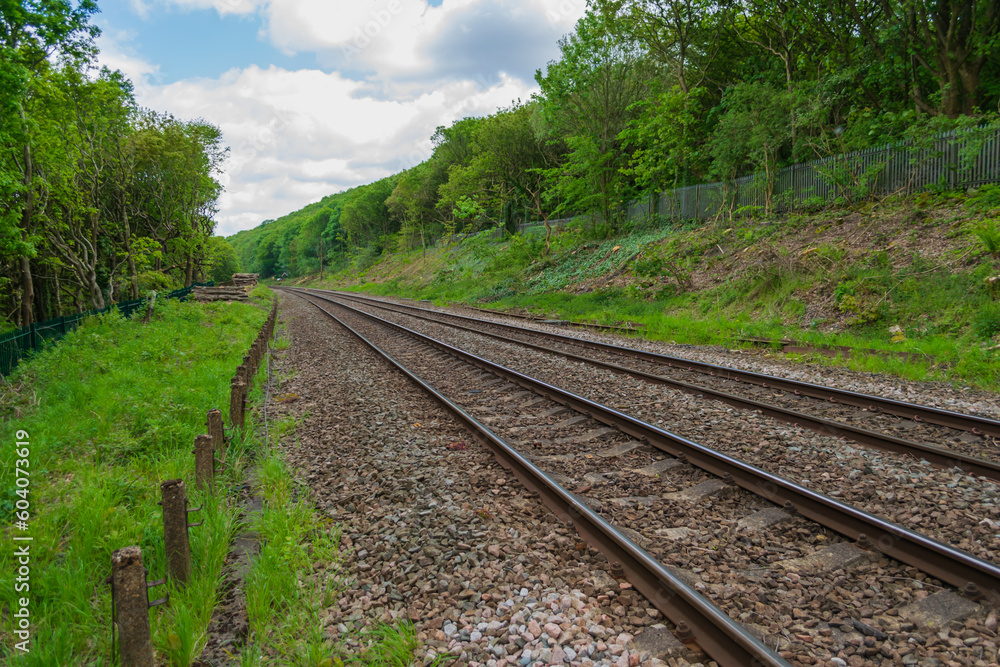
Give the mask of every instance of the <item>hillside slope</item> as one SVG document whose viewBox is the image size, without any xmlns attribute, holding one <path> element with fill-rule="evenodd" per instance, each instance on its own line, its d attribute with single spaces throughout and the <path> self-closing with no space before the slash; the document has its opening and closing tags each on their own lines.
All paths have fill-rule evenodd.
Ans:
<svg viewBox="0 0 1000 667">
<path fill-rule="evenodd" d="M 921 194 L 914 197 L 762 220 L 698 223 L 652 222 L 612 238 L 597 238 L 585 226 L 571 225 L 556 232 L 547 256 L 541 228 L 499 243 L 485 234 L 419 252 L 388 254 L 365 270 L 348 269 L 322 282 L 323 286 L 537 312 L 561 318 L 611 323 L 627 321 L 643 326 L 645 336 L 684 342 L 735 345 L 747 337 L 788 338 L 821 346 L 835 344 L 913 353 L 915 360 L 857 356 L 848 362 L 855 367 L 890 371 L 916 378 L 948 379 L 993 388 L 1000 386 L 1000 280 L 990 280 L 1000 274 L 1000 188 L 985 187 L 974 193 Z M 307 277 L 296 283 L 319 285 Z"/>
</svg>

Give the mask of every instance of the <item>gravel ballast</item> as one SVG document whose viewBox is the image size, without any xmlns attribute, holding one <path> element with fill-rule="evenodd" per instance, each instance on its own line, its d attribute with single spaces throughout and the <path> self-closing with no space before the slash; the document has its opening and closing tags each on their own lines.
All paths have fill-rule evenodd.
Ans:
<svg viewBox="0 0 1000 667">
<path fill-rule="evenodd" d="M 516 480 L 440 408 L 379 357 L 299 298 L 281 295 L 281 317 L 292 347 L 276 354 L 274 369 L 280 384 L 268 409 L 272 419 L 294 417 L 299 423 L 283 447 L 297 478 L 310 488 L 319 510 L 342 524 L 347 580 L 339 600 L 325 614 L 330 636 L 358 642 L 357 628 L 379 622 L 414 621 L 427 665 L 438 655 L 450 655 L 445 664 L 491 665 L 695 665 L 700 657 L 684 650 L 662 663 L 636 638 L 646 631 L 660 631 L 666 619 L 626 582 L 609 576 L 607 559 L 589 547 L 536 500 L 525 498 Z"/>
</svg>

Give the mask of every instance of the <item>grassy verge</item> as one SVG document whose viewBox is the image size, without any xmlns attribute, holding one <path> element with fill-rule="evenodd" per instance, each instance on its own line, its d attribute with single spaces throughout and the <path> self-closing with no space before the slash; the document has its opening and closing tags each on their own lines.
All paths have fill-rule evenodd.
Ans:
<svg viewBox="0 0 1000 667">
<path fill-rule="evenodd" d="M 739 346 L 742 338 L 788 338 L 819 347 L 839 345 L 913 354 L 911 358 L 856 355 L 847 360 L 814 356 L 811 361 L 923 380 L 941 380 L 1000 391 L 1000 288 L 988 278 L 1000 274 L 1000 222 L 993 201 L 951 193 L 923 194 L 910 199 L 884 201 L 879 208 L 836 209 L 772 220 L 739 220 L 724 224 L 656 222 L 605 240 L 578 226 L 558 231 L 546 257 L 540 235 L 528 235 L 497 244 L 484 235 L 438 248 L 425 259 L 420 252 L 391 255 L 361 273 L 344 272 L 324 284 L 372 293 L 527 310 L 557 318 L 612 324 L 627 321 L 644 325 L 644 337 L 682 343 Z"/>
<path fill-rule="evenodd" d="M 267 367 L 261 369 L 250 403 L 255 405 L 255 465 L 251 475 L 264 502 L 262 511 L 248 527 L 259 536 L 263 547 L 247 577 L 245 588 L 251 635 L 239 657 L 241 666 L 294 665 L 305 667 L 333 667 L 351 664 L 372 667 L 406 667 L 412 663 L 418 645 L 412 625 L 375 625 L 366 630 L 357 630 L 333 643 L 326 629 L 325 610 L 336 604 L 338 592 L 345 582 L 339 546 L 341 528 L 316 512 L 308 489 L 296 483 L 281 453 L 281 446 L 294 446 L 296 421 L 290 418 L 270 422 L 265 431 L 261 407 L 268 389 Z M 283 337 L 273 346 L 277 349 L 288 348 L 289 340 Z M 349 644 L 365 647 L 360 653 L 350 650 Z"/>
<path fill-rule="evenodd" d="M 265 319 L 266 311 L 248 304 L 198 304 L 158 301 L 151 323 L 143 325 L 139 316 L 128 321 L 115 312 L 86 322 L 59 343 L 22 365 L 0 389 L 0 407 L 9 446 L 17 430 L 26 431 L 30 442 L 30 517 L 26 531 L 15 527 L 14 446 L 0 447 L 0 504 L 5 544 L 11 545 L 13 534 L 31 536 L 30 588 L 31 636 L 28 653 L 16 652 L 10 611 L 14 608 L 14 550 L 5 546 L 0 557 L 0 588 L 5 609 L 0 650 L 7 662 L 28 665 L 100 664 L 111 661 L 111 593 L 104 581 L 110 572 L 110 553 L 131 544 L 141 546 L 150 581 L 164 576 L 165 562 L 158 486 L 166 479 L 184 478 L 193 506 L 202 505 L 203 526 L 192 529 L 193 577 L 182 591 L 168 584 L 171 606 L 150 612 L 157 653 L 178 665 L 189 665 L 199 653 L 215 601 L 218 578 L 235 526 L 236 512 L 226 498 L 239 480 L 239 465 L 228 468 L 211 495 L 194 489 L 192 447 L 194 436 L 205 431 L 206 410 L 220 406 L 227 413 L 230 377 Z"/>
</svg>

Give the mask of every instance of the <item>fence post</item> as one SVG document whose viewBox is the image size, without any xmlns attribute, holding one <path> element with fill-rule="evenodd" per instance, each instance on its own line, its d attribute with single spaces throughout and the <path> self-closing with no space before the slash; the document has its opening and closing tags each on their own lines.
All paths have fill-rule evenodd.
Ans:
<svg viewBox="0 0 1000 667">
<path fill-rule="evenodd" d="M 33 320 L 29 325 L 29 343 L 33 351 L 38 349 L 36 334 L 36 326 Z"/>
<path fill-rule="evenodd" d="M 215 460 L 215 450 L 212 436 L 203 434 L 195 437 L 195 469 L 196 485 L 201 488 L 210 492 L 214 492 Z"/>
<path fill-rule="evenodd" d="M 154 658 L 149 617 L 148 591 L 141 549 L 137 546 L 129 546 L 114 551 L 112 555 L 112 573 L 111 577 L 114 617 L 113 622 L 117 625 L 120 662 L 122 666 L 139 667 L 154 667 Z"/>
<path fill-rule="evenodd" d="M 230 413 L 230 427 L 236 429 L 243 429 L 244 425 L 244 411 L 245 385 L 238 374 L 232 381 L 231 388 Z"/>
<path fill-rule="evenodd" d="M 206 424 L 208 431 L 213 440 L 213 445 L 221 460 L 225 459 L 226 452 L 227 448 L 221 410 L 217 409 L 208 410 Z"/>
<path fill-rule="evenodd" d="M 183 479 L 164 481 L 161 485 L 165 546 L 169 575 L 180 587 L 187 583 L 191 571 L 191 559 L 187 515 L 187 501 Z"/>
<path fill-rule="evenodd" d="M 247 394 L 252 390 L 252 375 L 250 369 L 250 364 L 249 355 L 244 357 L 243 361 L 237 370 L 237 375 L 245 385 L 244 393 Z"/>
</svg>

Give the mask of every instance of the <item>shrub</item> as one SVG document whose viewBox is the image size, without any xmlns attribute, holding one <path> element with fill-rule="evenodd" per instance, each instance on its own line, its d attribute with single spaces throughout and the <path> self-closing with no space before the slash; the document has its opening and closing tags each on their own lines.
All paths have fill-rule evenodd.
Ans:
<svg viewBox="0 0 1000 667">
<path fill-rule="evenodd" d="M 1000 333 L 1000 306 L 996 305 L 992 305 L 980 311 L 973 323 L 973 332 L 978 338 L 985 339 L 989 339 Z"/>
<path fill-rule="evenodd" d="M 997 219 L 990 219 L 982 222 L 973 229 L 973 233 L 978 237 L 984 249 L 991 255 L 996 258 L 1000 258 L 1000 227 L 997 223 Z"/>
<path fill-rule="evenodd" d="M 967 199 L 967 205 L 971 208 L 977 211 L 986 212 L 996 209 L 1000 209 L 1000 185 L 983 185 L 973 194 Z"/>
</svg>

